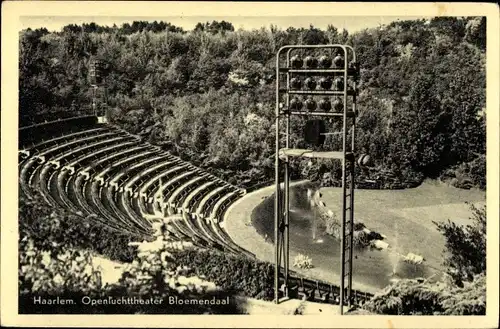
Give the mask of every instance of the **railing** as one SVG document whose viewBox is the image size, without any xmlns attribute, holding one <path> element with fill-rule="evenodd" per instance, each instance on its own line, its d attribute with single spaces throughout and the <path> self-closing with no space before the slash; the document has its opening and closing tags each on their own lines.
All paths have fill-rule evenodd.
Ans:
<svg viewBox="0 0 500 329">
<path fill-rule="evenodd" d="M 303 298 L 307 300 L 332 304 L 340 304 L 340 288 L 336 285 L 321 281 L 302 277 L 296 273 L 295 274 L 292 270 L 289 277 L 289 284 L 291 288 L 290 295 L 291 298 Z M 364 304 L 373 297 L 373 294 L 352 289 L 352 304 L 357 305 Z M 280 277 L 282 278 L 282 273 L 280 273 Z"/>
</svg>

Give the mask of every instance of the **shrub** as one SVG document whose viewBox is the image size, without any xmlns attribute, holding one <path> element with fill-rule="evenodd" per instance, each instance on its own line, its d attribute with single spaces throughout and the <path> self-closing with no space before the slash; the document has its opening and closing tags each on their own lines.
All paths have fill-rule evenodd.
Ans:
<svg viewBox="0 0 500 329">
<path fill-rule="evenodd" d="M 402 315 L 430 315 L 444 311 L 442 307 L 439 303 L 440 292 L 432 285 L 420 283 L 414 280 L 401 280 L 386 287 L 382 292 L 378 293 L 369 301 L 363 307 L 369 311 L 381 314 Z"/>
<path fill-rule="evenodd" d="M 484 315 L 486 310 L 486 283 L 485 274 L 475 276 L 472 282 L 468 282 L 464 287 L 459 287 L 452 285 L 441 283 L 429 283 L 416 280 L 401 280 L 386 287 L 382 292 L 378 293 L 369 301 L 363 307 L 368 311 L 380 314 L 405 315 Z"/>
<path fill-rule="evenodd" d="M 308 256 L 302 254 L 298 254 L 294 259 L 294 261 L 293 266 L 296 267 L 303 269 L 309 269 L 314 267 L 312 263 L 312 259 Z"/>
<path fill-rule="evenodd" d="M 19 259 L 19 288 L 21 294 L 30 292 L 35 293 L 59 294 L 63 292 L 76 292 L 89 293 L 101 287 L 100 274 L 93 266 L 90 253 L 86 251 L 72 250 L 68 249 L 63 252 L 59 252 L 55 254 L 50 251 L 42 250 L 38 249 L 32 239 L 24 237 L 20 242 Z"/>
<path fill-rule="evenodd" d="M 475 187 L 485 190 L 486 188 L 486 155 L 480 155 L 473 160 L 469 162 L 462 163 L 458 165 L 452 167 L 444 171 L 440 177 L 440 179 L 444 181 L 448 181 L 453 186 L 459 188 L 468 189 Z"/>
<path fill-rule="evenodd" d="M 185 249 L 187 250 L 178 250 L 173 252 L 173 257 L 179 266 L 189 268 L 193 273 L 214 283 L 222 289 L 228 291 L 232 291 L 246 296 L 270 300 L 273 298 L 274 267 L 273 264 L 251 259 L 241 256 L 235 256 L 215 250 Z"/>
<path fill-rule="evenodd" d="M 440 232 L 444 235 L 446 242 L 445 260 L 444 265 L 448 268 L 447 272 L 455 281 L 459 285 L 463 285 L 463 281 L 471 281 L 476 274 L 484 273 L 486 269 L 486 207 L 481 208 L 477 208 L 473 205 L 469 205 L 473 214 L 471 218 L 473 225 L 462 226 L 450 221 L 441 223 L 434 222 Z"/>
<path fill-rule="evenodd" d="M 29 200 L 20 194 L 19 203 L 19 230 L 21 238 L 27 237 L 31 240 L 35 247 L 45 251 L 50 251 L 55 255 L 69 248 L 80 249 L 94 251 L 108 257 L 113 260 L 123 261 L 127 262 L 132 260 L 135 253 L 134 248 L 128 246 L 128 242 L 141 239 L 144 237 L 128 233 L 115 231 L 91 218 L 86 218 L 72 214 L 60 208 L 53 208 L 47 205 L 38 193 L 35 193 L 33 200 Z"/>
<path fill-rule="evenodd" d="M 483 273 L 475 276 L 472 282 L 466 282 L 463 288 L 457 287 L 452 288 L 450 291 L 444 291 L 441 303 L 444 309 L 443 314 L 448 315 L 484 315 L 486 312 L 486 277 Z"/>
</svg>

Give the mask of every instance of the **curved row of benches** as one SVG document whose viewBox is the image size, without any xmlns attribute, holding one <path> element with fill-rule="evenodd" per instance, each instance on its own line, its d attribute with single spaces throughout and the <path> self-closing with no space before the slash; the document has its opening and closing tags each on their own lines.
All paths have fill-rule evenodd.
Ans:
<svg viewBox="0 0 500 329">
<path fill-rule="evenodd" d="M 245 191 L 217 178 L 153 145 L 142 142 L 139 138 L 114 127 L 105 125 L 97 125 L 83 131 L 72 131 L 31 145 L 19 151 L 19 174 L 20 188 L 28 198 L 32 198 L 34 189 L 40 191 L 45 200 L 54 207 L 62 207 L 81 216 L 91 216 L 113 229 L 146 236 L 152 233 L 152 220 L 168 217 L 172 218 L 169 231 L 177 238 L 188 238 L 200 246 L 209 246 L 236 253 L 254 256 L 231 241 L 221 225 L 224 213 L 229 205 L 243 195 Z"/>
</svg>

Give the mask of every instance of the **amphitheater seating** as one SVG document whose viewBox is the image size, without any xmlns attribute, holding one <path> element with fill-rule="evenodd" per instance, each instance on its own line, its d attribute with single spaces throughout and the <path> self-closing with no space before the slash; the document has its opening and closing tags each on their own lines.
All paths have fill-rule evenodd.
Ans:
<svg viewBox="0 0 500 329">
<path fill-rule="evenodd" d="M 83 156 L 89 153 L 94 152 L 98 149 L 102 147 L 109 146 L 113 145 L 124 140 L 126 138 L 119 136 L 121 137 L 114 137 L 114 138 L 97 141 L 92 142 L 78 147 L 70 152 L 66 152 L 60 155 L 49 161 L 49 163 L 54 165 L 58 168 L 70 163 L 78 158 L 78 157 Z"/>
<path fill-rule="evenodd" d="M 194 232 L 196 232 L 199 237 L 204 240 L 208 243 L 214 246 L 216 245 L 224 247 L 224 243 L 218 240 L 216 236 L 213 235 L 207 227 L 198 221 L 192 219 L 194 219 L 195 218 L 189 215 L 191 214 L 187 213 L 183 213 L 182 215 L 184 220 L 187 224 L 190 228 L 191 227 Z"/>
<path fill-rule="evenodd" d="M 65 165 L 64 169 L 69 169 L 73 175 L 78 169 L 84 166 L 99 159 L 100 157 L 112 154 L 117 151 L 125 150 L 130 147 L 137 144 L 137 142 L 128 140 L 125 140 L 120 143 L 111 145 L 107 147 L 100 149 L 95 152 L 85 154 L 81 157 L 77 158 L 71 162 Z"/>
<path fill-rule="evenodd" d="M 138 173 L 124 184 L 124 193 L 129 193 L 129 195 L 136 197 L 138 196 L 135 188 L 140 181 L 148 179 L 149 175 L 153 175 L 160 171 L 161 169 L 166 167 L 171 168 L 177 166 L 177 163 L 170 160 L 166 160 L 168 161 L 163 161 L 158 163 L 153 166 Z"/>
<path fill-rule="evenodd" d="M 77 207 L 75 205 L 70 199 L 68 195 L 68 187 L 71 183 L 74 176 L 73 175 L 69 175 L 69 171 L 67 170 L 62 170 L 61 172 L 60 170 L 57 180 L 57 189 L 59 198 L 62 202 L 62 206 L 67 208 L 76 213 L 77 212 L 79 211 Z"/>
<path fill-rule="evenodd" d="M 150 150 L 146 150 L 146 151 L 127 158 L 117 162 L 105 168 L 100 168 L 96 169 L 96 171 L 100 169 L 102 170 L 94 177 L 94 180 L 99 181 L 101 185 L 109 185 L 108 178 L 112 175 L 118 170 L 121 170 L 126 167 L 126 165 L 134 161 L 140 161 L 156 153 Z"/>
<path fill-rule="evenodd" d="M 152 222 L 158 217 L 163 217 L 168 213 L 172 215 L 171 232 L 176 238 L 188 238 L 200 246 L 209 246 L 231 252 L 241 252 L 219 224 L 222 220 L 225 211 L 235 199 L 245 192 L 154 146 L 141 142 L 139 138 L 109 125 L 89 124 L 83 129 L 66 127 L 60 132 L 52 125 L 37 130 L 43 140 L 31 138 L 27 131 L 22 131 L 26 141 L 20 143 L 19 159 L 20 187 L 26 195 L 31 196 L 34 190 L 38 190 L 47 202 L 55 207 L 62 207 L 77 215 L 94 219 L 114 229 L 146 236 L 152 233 Z"/>
<path fill-rule="evenodd" d="M 201 200 L 209 188 L 216 188 L 223 185 L 222 181 L 209 180 L 203 184 L 199 185 L 196 189 L 193 190 L 187 195 L 182 204 L 182 212 L 191 212 L 195 215 L 196 206 L 197 202 Z"/>
<path fill-rule="evenodd" d="M 204 218 L 205 216 L 205 209 L 209 206 L 211 202 L 215 202 L 212 200 L 216 200 L 228 187 L 229 189 L 229 185 L 224 185 L 214 189 L 204 196 L 204 197 L 199 200 L 197 204 L 195 204 L 193 209 L 196 209 L 195 214 L 196 216 Z"/>
<path fill-rule="evenodd" d="M 122 192 L 123 183 L 127 180 L 129 176 L 141 171 L 144 167 L 158 164 L 158 163 L 164 159 L 160 155 L 152 158 L 147 158 L 134 165 L 130 167 L 124 167 L 119 171 L 110 179 L 109 186 L 116 191 Z"/>
<path fill-rule="evenodd" d="M 162 183 L 165 178 L 168 182 L 177 175 L 181 174 L 185 169 L 189 167 L 186 164 L 176 165 L 176 166 L 153 177 L 143 185 L 139 192 L 139 200 L 138 200 L 140 212 L 142 214 L 152 214 L 161 213 L 163 206 L 160 206 L 159 203 L 160 199 L 155 199 L 155 195 L 158 189 L 163 189 L 163 185 Z"/>
<path fill-rule="evenodd" d="M 72 141 L 94 135 L 100 133 L 106 129 L 102 127 L 100 127 L 84 131 L 80 131 L 66 135 L 59 136 L 48 140 L 37 143 L 28 148 L 20 149 L 19 152 L 23 160 L 24 160 L 45 150 L 51 147 L 68 143 Z M 22 165 L 22 162 L 19 164 Z"/>
<path fill-rule="evenodd" d="M 57 137 L 35 145 L 32 149 L 22 151 L 29 155 L 27 159 L 20 164 L 20 186 L 26 196 L 31 197 L 30 188 L 35 183 L 36 179 L 35 177 L 41 168 L 41 165 L 45 163 L 46 159 L 77 146 L 82 145 L 93 140 L 105 138 L 111 134 L 115 134 L 115 132 L 102 128 L 96 128 L 87 133 L 83 132 L 80 132 L 73 134 L 69 137 L 67 136 Z M 44 149 L 42 145 L 47 146 Z M 79 135 L 80 139 L 77 138 Z"/>
<path fill-rule="evenodd" d="M 98 125 L 98 119 L 94 116 L 89 116 L 85 117 L 75 117 L 63 120 L 59 120 L 55 122 L 49 122 L 41 124 L 37 124 L 32 126 L 19 127 L 19 149 L 29 148 L 39 142 L 80 131 L 87 131 L 104 125 Z"/>
<path fill-rule="evenodd" d="M 92 208 L 89 204 L 85 197 L 84 189 L 85 189 L 87 185 L 87 181 L 80 175 L 78 175 L 75 180 L 74 187 L 75 197 L 81 209 L 85 211 L 86 215 L 89 215 L 93 213 L 93 209 Z"/>
<path fill-rule="evenodd" d="M 178 207 L 178 203 L 182 201 L 182 196 L 190 191 L 197 186 L 197 184 L 205 182 L 208 178 L 207 179 L 207 174 L 202 174 L 191 178 L 183 184 L 177 187 L 173 193 L 169 196 L 167 203 L 169 207 L 172 207 L 176 211 Z"/>
<path fill-rule="evenodd" d="M 217 223 L 222 220 L 224 212 L 226 211 L 230 204 L 231 204 L 238 198 L 242 195 L 240 191 L 234 191 L 232 192 L 227 194 L 223 197 L 219 199 L 217 203 L 214 206 L 211 214 L 209 218 Z"/>
<path fill-rule="evenodd" d="M 235 189 L 229 186 L 227 186 L 209 199 L 207 201 L 204 205 L 204 207 L 199 215 L 203 217 L 203 218 L 210 219 L 211 217 L 212 212 L 214 208 L 222 198 L 226 196 L 229 193 L 234 192 Z"/>
<path fill-rule="evenodd" d="M 183 225 L 189 230 L 191 235 L 195 237 L 200 241 L 202 241 L 209 244 L 212 244 L 210 239 L 205 238 L 204 233 L 199 229 L 191 222 L 191 218 L 189 218 L 189 214 L 185 213 L 184 212 L 181 216 Z"/>
<path fill-rule="evenodd" d="M 161 182 L 165 179 L 171 179 L 174 175 L 178 175 L 183 170 L 187 167 L 184 163 L 183 165 L 178 165 L 166 171 L 160 173 L 153 177 L 148 181 L 144 184 L 142 186 L 139 192 L 139 196 L 146 202 L 152 203 L 154 194 L 159 187 L 160 189 Z"/>
<path fill-rule="evenodd" d="M 95 158 L 106 153 L 117 149 L 119 150 L 123 148 L 134 144 L 131 141 L 113 145 L 92 153 L 83 155 L 72 162 L 63 167 L 59 173 L 57 181 L 57 188 L 59 192 L 59 197 L 68 208 L 75 210 L 75 207 L 67 197 L 67 193 L 70 180 L 67 178 L 76 173 L 79 168 L 87 164 L 91 161 L 95 160 Z"/>
<path fill-rule="evenodd" d="M 56 201 L 51 194 L 49 190 L 49 181 L 56 172 L 52 167 L 44 167 L 41 171 L 40 176 L 39 185 L 42 195 L 48 204 L 52 206 L 57 206 L 57 202 Z"/>
<path fill-rule="evenodd" d="M 105 196 L 106 204 L 118 220 L 130 230 L 136 229 L 140 230 L 142 228 L 137 228 L 135 224 L 125 213 L 125 212 L 120 209 L 118 205 L 118 200 L 114 199 L 114 194 L 111 187 L 107 186 L 109 187 L 104 187 L 102 192 Z"/>
<path fill-rule="evenodd" d="M 128 198 L 126 193 L 122 193 L 121 196 L 120 201 L 120 206 L 124 209 L 125 213 L 128 218 L 128 220 L 131 220 L 136 226 L 146 230 L 148 230 L 148 226 L 152 225 L 151 224 L 150 221 L 137 214 L 133 208 L 130 203 L 131 199 L 129 197 Z"/>
<path fill-rule="evenodd" d="M 107 167 L 111 166 L 114 161 L 121 159 L 126 156 L 130 154 L 136 154 L 142 150 L 143 146 L 138 143 L 136 147 L 132 145 L 133 147 L 120 150 L 120 149 L 108 154 L 97 161 L 92 162 L 87 166 L 83 168 L 77 168 L 78 174 L 84 175 L 87 180 L 95 177 L 96 171 L 102 170 Z"/>
<path fill-rule="evenodd" d="M 94 206 L 104 218 L 108 224 L 110 223 L 114 226 L 124 231 L 131 231 L 130 226 L 123 223 L 117 215 L 110 211 L 108 209 L 104 204 L 103 200 L 100 195 L 100 190 L 99 192 L 100 187 L 97 182 L 93 182 L 89 184 L 91 184 L 91 193 L 92 203 Z"/>
<path fill-rule="evenodd" d="M 80 139 L 75 140 L 65 143 L 57 144 L 54 146 L 41 152 L 38 152 L 35 156 L 40 159 L 41 162 L 45 162 L 45 159 L 52 157 L 59 154 L 65 154 L 65 152 L 78 150 L 79 147 L 90 145 L 94 142 L 99 142 L 105 140 L 109 138 L 118 136 L 117 132 L 108 132 L 110 131 L 100 134 L 91 135 L 87 137 Z"/>
<path fill-rule="evenodd" d="M 192 192 L 198 188 L 204 184 L 202 183 L 210 182 L 210 178 L 208 177 L 204 177 L 200 179 L 197 182 L 185 187 L 181 190 L 179 194 L 173 201 L 172 206 L 177 209 L 178 212 L 191 212 L 191 208 L 185 207 L 185 202 Z"/>
<path fill-rule="evenodd" d="M 170 180 L 164 185 L 159 188 L 155 195 L 155 200 L 161 200 L 164 208 L 169 206 L 168 202 L 165 202 L 176 189 L 181 186 L 184 181 L 197 174 L 197 171 L 190 170 L 192 171 L 187 171 L 175 177 Z"/>
</svg>

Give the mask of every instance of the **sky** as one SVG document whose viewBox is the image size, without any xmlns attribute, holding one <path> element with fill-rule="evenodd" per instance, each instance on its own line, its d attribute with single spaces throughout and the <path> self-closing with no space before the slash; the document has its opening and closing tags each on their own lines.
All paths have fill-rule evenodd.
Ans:
<svg viewBox="0 0 500 329">
<path fill-rule="evenodd" d="M 25 16 L 20 19 L 20 29 L 45 27 L 50 31 L 60 31 L 63 26 L 70 24 L 78 24 L 95 22 L 96 24 L 112 26 L 114 24 L 120 26 L 126 22 L 130 23 L 136 20 L 155 21 L 164 21 L 183 28 L 185 30 L 192 30 L 198 22 L 215 21 L 225 20 L 232 23 L 235 29 L 243 29 L 247 30 L 258 29 L 262 27 L 268 27 L 272 24 L 284 29 L 291 27 L 297 28 L 302 27 L 308 28 L 311 24 L 318 28 L 325 29 L 329 23 L 340 29 L 344 28 L 352 33 L 364 29 L 387 24 L 397 20 L 409 20 L 427 18 L 423 16 L 134 16 L 136 17 L 128 16 Z"/>
</svg>

